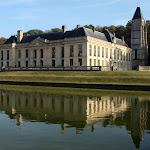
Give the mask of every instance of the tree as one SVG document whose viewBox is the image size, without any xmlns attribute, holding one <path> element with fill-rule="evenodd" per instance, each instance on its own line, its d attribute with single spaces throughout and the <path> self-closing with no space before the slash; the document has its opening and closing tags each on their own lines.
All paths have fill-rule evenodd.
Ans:
<svg viewBox="0 0 150 150">
<path fill-rule="evenodd" d="M 46 30 L 45 33 L 51 33 L 62 32 L 62 29 L 58 28 L 53 28 L 50 30 Z"/>
<path fill-rule="evenodd" d="M 2 37 L 0 39 L 0 44 L 4 44 L 7 40 L 6 38 Z"/>
<path fill-rule="evenodd" d="M 34 29 L 30 30 L 27 32 L 23 34 L 32 35 L 45 33 L 41 30 L 37 29 Z"/>
</svg>

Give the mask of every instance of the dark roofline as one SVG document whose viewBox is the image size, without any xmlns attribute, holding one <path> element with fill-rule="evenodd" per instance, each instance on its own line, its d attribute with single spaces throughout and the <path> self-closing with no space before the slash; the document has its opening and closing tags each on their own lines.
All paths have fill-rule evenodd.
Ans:
<svg viewBox="0 0 150 150">
<path fill-rule="evenodd" d="M 140 7 L 137 7 L 137 8 L 134 15 L 132 20 L 135 19 L 144 19 L 141 11 Z"/>
</svg>

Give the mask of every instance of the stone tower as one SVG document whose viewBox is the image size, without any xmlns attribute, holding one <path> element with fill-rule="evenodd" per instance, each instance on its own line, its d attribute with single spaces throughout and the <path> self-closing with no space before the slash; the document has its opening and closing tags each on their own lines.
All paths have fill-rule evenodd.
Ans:
<svg viewBox="0 0 150 150">
<path fill-rule="evenodd" d="M 147 35 L 147 29 L 146 24 L 141 11 L 140 7 L 137 7 L 136 11 L 132 20 L 131 37 L 131 43 L 132 53 L 132 57 L 133 69 L 137 69 L 138 66 L 141 65 L 139 66 L 144 66 L 148 65 L 148 52 Z"/>
</svg>

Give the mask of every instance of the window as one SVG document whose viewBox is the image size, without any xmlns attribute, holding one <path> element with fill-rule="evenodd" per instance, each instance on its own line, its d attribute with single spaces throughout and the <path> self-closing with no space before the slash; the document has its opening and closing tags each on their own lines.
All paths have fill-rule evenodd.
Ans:
<svg viewBox="0 0 150 150">
<path fill-rule="evenodd" d="M 96 66 L 96 59 L 94 59 L 94 66 Z"/>
<path fill-rule="evenodd" d="M 98 66 L 100 66 L 100 60 L 98 60 Z"/>
<path fill-rule="evenodd" d="M 126 61 L 128 61 L 128 53 L 126 53 Z"/>
<path fill-rule="evenodd" d="M 94 46 L 94 56 L 96 56 L 96 46 Z"/>
<path fill-rule="evenodd" d="M 3 51 L 1 51 L 1 60 L 3 60 Z"/>
<path fill-rule="evenodd" d="M 34 60 L 34 67 L 38 66 L 37 65 L 36 60 Z"/>
<path fill-rule="evenodd" d="M 119 61 L 119 49 L 117 52 L 117 58 Z"/>
<path fill-rule="evenodd" d="M 122 59 L 122 50 L 121 52 L 121 61 Z"/>
<path fill-rule="evenodd" d="M 92 59 L 90 59 L 90 66 L 92 66 Z"/>
<path fill-rule="evenodd" d="M 63 59 L 64 57 L 64 47 L 61 47 L 61 55 Z"/>
<path fill-rule="evenodd" d="M 98 57 L 100 57 L 100 47 L 98 47 Z"/>
<path fill-rule="evenodd" d="M 62 60 L 62 66 L 64 66 L 64 60 Z"/>
<path fill-rule="evenodd" d="M 70 66 L 73 66 L 73 59 L 70 59 Z"/>
<path fill-rule="evenodd" d="M 135 49 L 135 59 L 137 59 L 137 49 Z"/>
<path fill-rule="evenodd" d="M 18 61 L 18 67 L 21 67 L 21 63 L 22 62 Z"/>
<path fill-rule="evenodd" d="M 116 50 L 114 50 L 114 59 L 116 59 Z"/>
<path fill-rule="evenodd" d="M 28 58 L 28 49 L 26 49 L 26 58 Z"/>
<path fill-rule="evenodd" d="M 131 56 L 129 52 L 129 61 L 131 61 Z"/>
<path fill-rule="evenodd" d="M 3 67 L 3 62 L 1 62 L 1 67 Z"/>
<path fill-rule="evenodd" d="M 7 50 L 7 60 L 9 60 L 9 50 Z"/>
<path fill-rule="evenodd" d="M 7 62 L 7 67 L 9 67 L 9 62 Z"/>
<path fill-rule="evenodd" d="M 104 47 L 102 47 L 102 56 L 104 59 Z"/>
<path fill-rule="evenodd" d="M 55 67 L 55 60 L 52 60 L 52 67 Z"/>
<path fill-rule="evenodd" d="M 43 49 L 40 50 L 41 56 L 42 59 L 44 57 L 44 53 Z"/>
<path fill-rule="evenodd" d="M 52 58 L 55 58 L 55 47 L 52 47 Z"/>
<path fill-rule="evenodd" d="M 37 52 L 38 51 L 34 50 L 34 58 L 37 58 Z"/>
<path fill-rule="evenodd" d="M 92 45 L 89 45 L 89 55 L 92 56 Z"/>
<path fill-rule="evenodd" d="M 78 53 L 79 51 L 78 56 L 81 57 L 82 55 L 82 44 L 78 45 Z"/>
<path fill-rule="evenodd" d="M 21 50 L 18 50 L 18 58 L 21 58 Z"/>
<path fill-rule="evenodd" d="M 70 57 L 73 57 L 74 55 L 74 49 L 73 45 L 70 45 Z"/>
<path fill-rule="evenodd" d="M 28 66 L 28 61 L 26 61 L 26 69 Z"/>
<path fill-rule="evenodd" d="M 123 55 L 124 58 L 124 62 L 126 60 L 125 57 L 125 53 L 124 51 L 124 57 Z"/>
<path fill-rule="evenodd" d="M 43 67 L 43 60 L 40 61 L 40 66 Z"/>
<path fill-rule="evenodd" d="M 104 60 L 102 60 L 102 66 L 104 66 Z"/>
<path fill-rule="evenodd" d="M 106 58 L 108 58 L 108 48 L 106 48 Z"/>
<path fill-rule="evenodd" d="M 79 59 L 78 62 L 79 66 L 82 66 L 82 59 Z"/>
<path fill-rule="evenodd" d="M 110 49 L 110 59 L 112 59 L 112 49 Z"/>
</svg>

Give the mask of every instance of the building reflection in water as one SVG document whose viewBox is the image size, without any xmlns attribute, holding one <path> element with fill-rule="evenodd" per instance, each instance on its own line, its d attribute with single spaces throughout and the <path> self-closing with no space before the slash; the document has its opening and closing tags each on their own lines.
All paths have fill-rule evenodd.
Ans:
<svg viewBox="0 0 150 150">
<path fill-rule="evenodd" d="M 61 129 L 64 131 L 72 127 L 76 129 L 76 134 L 80 134 L 80 132 L 86 131 L 95 132 L 95 125 L 101 125 L 105 127 L 109 125 L 114 126 L 126 126 L 126 128 L 131 134 L 134 143 L 137 149 L 140 147 L 140 143 L 143 139 L 144 131 L 150 129 L 149 122 L 149 108 L 150 102 L 148 98 L 145 100 L 141 98 L 117 97 L 109 97 L 105 96 L 99 97 L 77 96 L 52 95 L 40 94 L 27 93 L 19 92 L 13 92 L 2 90 L 0 90 L 0 110 L 6 113 L 12 119 L 17 119 L 17 126 L 22 126 L 24 121 L 30 121 L 43 122 L 53 124 L 61 124 Z"/>
</svg>

